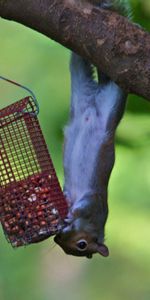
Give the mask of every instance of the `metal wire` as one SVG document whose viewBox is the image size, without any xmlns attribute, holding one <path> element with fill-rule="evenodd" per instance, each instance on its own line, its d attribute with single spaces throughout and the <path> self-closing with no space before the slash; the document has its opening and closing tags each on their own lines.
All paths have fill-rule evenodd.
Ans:
<svg viewBox="0 0 150 300">
<path fill-rule="evenodd" d="M 17 86 L 29 92 L 31 95 L 34 101 L 36 107 L 36 111 L 34 113 L 30 112 L 30 114 L 34 115 L 38 115 L 39 111 L 39 107 L 37 99 L 35 95 L 32 90 L 31 90 L 27 87 L 23 85 L 9 79 L 2 76 L 0 76 L 0 80 L 1 79 L 12 84 Z M 22 111 L 25 113 L 26 113 L 26 111 Z"/>
</svg>

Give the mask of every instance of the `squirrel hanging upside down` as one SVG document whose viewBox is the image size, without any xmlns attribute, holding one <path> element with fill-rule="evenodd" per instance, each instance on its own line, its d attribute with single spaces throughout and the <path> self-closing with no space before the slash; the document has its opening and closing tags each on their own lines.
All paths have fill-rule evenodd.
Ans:
<svg viewBox="0 0 150 300">
<path fill-rule="evenodd" d="M 72 88 L 71 103 L 70 122 L 65 131 L 64 164 L 64 172 L 65 176 L 64 193 L 67 199 L 69 207 L 69 212 L 66 221 L 66 225 L 54 239 L 56 243 L 60 245 L 67 254 L 78 256 L 84 256 L 91 258 L 93 253 L 99 253 L 105 257 L 109 255 L 108 249 L 104 242 L 104 229 L 108 214 L 107 193 L 108 184 L 110 176 L 114 163 L 114 141 L 116 128 L 123 115 L 127 98 L 127 94 L 115 83 L 106 76 L 98 71 L 100 78 L 99 82 L 94 81 L 91 63 L 72 52 L 70 68 L 71 72 L 71 84 Z M 129 9 L 127 1 L 112 0 L 98 1 L 90 1 L 90 3 L 97 5 L 101 8 L 104 8 L 117 11 L 124 15 L 129 15 Z"/>
</svg>

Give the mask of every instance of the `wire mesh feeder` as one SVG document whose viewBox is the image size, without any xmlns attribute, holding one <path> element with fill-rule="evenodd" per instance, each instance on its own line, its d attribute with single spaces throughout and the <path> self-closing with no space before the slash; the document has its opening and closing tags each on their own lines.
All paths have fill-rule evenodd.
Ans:
<svg viewBox="0 0 150 300">
<path fill-rule="evenodd" d="M 43 240 L 52 235 L 56 234 L 59 230 L 67 213 L 67 205 L 62 192 L 45 142 L 42 133 L 37 117 L 35 101 L 32 97 L 27 97 L 1 110 L 0 111 L 0 218 L 6 237 L 14 247 L 25 245 Z"/>
</svg>

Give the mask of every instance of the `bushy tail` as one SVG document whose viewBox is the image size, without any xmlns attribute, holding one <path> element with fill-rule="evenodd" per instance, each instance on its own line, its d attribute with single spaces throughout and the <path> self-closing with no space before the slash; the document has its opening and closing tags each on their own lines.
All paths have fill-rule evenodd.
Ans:
<svg viewBox="0 0 150 300">
<path fill-rule="evenodd" d="M 110 10 L 115 11 L 121 15 L 129 18 L 130 20 L 132 16 L 131 9 L 130 5 L 128 0 L 103 0 L 101 1 L 100 2 L 100 6 L 105 9 L 109 9 Z"/>
</svg>

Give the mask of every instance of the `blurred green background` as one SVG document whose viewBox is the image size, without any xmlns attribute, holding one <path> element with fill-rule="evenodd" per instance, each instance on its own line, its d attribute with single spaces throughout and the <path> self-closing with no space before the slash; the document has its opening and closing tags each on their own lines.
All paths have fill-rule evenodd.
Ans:
<svg viewBox="0 0 150 300">
<path fill-rule="evenodd" d="M 0 300 L 15 300 L 19 299 L 26 300 L 55 300 L 59 299 L 108 300 L 124 300 L 129 299 L 134 300 L 150 300 L 150 184 L 150 116 L 150 103 L 139 97 L 130 95 L 125 116 L 117 131 L 116 146 L 116 162 L 110 182 L 109 189 L 109 205 L 110 211 L 106 229 L 106 242 L 110 249 L 110 256 L 107 260 L 97 255 L 91 260 L 66 256 L 51 239 L 39 244 L 15 250 L 7 243 L 1 229 L 0 240 Z M 68 68 L 69 56 L 69 51 L 44 36 L 18 24 L 0 19 L 0 42 L 1 46 L 0 65 L 0 75 L 13 79 L 29 87 L 35 92 L 40 104 L 40 116 L 41 125 L 61 183 L 63 183 L 62 152 L 63 136 L 63 128 L 68 118 L 69 109 L 70 81 Z M 141 24 L 146 30 L 150 30 L 150 0 L 135 0 L 132 1 L 134 21 Z M 25 95 L 23 91 L 6 83 L 0 81 L 0 108 L 20 98 Z"/>
</svg>

